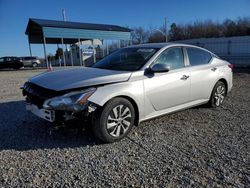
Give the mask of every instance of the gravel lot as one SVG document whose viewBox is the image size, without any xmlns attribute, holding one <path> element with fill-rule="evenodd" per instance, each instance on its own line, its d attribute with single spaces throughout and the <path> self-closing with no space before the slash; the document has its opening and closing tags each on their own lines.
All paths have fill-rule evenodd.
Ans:
<svg viewBox="0 0 250 188">
<path fill-rule="evenodd" d="M 145 122 L 134 128 L 133 132 L 128 137 L 117 143 L 109 144 L 102 144 L 96 141 L 91 133 L 75 125 L 54 129 L 51 124 L 36 117 L 25 111 L 24 100 L 18 87 L 29 77 L 38 73 L 43 70 L 22 70 L 18 71 L 0 71 L 0 187 L 73 187 L 178 187 L 250 187 L 250 74 L 234 74 L 234 88 L 222 107 L 218 109 L 211 109 L 204 107 L 198 107 L 186 110 Z"/>
</svg>

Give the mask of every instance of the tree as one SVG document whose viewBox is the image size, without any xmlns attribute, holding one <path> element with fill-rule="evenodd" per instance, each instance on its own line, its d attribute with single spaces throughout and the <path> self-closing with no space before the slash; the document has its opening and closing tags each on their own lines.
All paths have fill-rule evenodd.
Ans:
<svg viewBox="0 0 250 188">
<path fill-rule="evenodd" d="M 60 56 L 60 59 L 63 55 L 63 49 L 61 48 L 59 48 L 56 50 L 55 59 L 59 59 Z"/>
<path fill-rule="evenodd" d="M 54 55 L 50 53 L 50 54 L 47 55 L 47 58 L 49 62 L 55 60 L 55 56 L 52 56 Z"/>
<path fill-rule="evenodd" d="M 168 33 L 170 34 L 168 35 L 169 41 L 183 40 L 185 38 L 184 35 L 183 29 L 182 27 L 177 25 L 176 23 L 172 23 L 170 27 L 170 31 Z"/>
<path fill-rule="evenodd" d="M 250 35 L 250 18 L 239 18 L 237 21 L 237 31 L 238 35 L 244 36 L 246 35 Z"/>
<path fill-rule="evenodd" d="M 132 42 L 136 44 L 139 44 L 144 43 L 148 41 L 149 33 L 149 32 L 145 30 L 145 29 L 141 27 L 136 27 L 138 28 L 134 28 L 132 34 L 131 32 L 132 38 Z"/>
<path fill-rule="evenodd" d="M 148 32 L 150 33 L 148 38 L 148 42 L 153 43 L 166 42 L 166 30 L 165 26 L 160 26 L 162 27 L 156 28 L 150 27 Z"/>
<path fill-rule="evenodd" d="M 204 27 L 203 25 L 204 29 L 205 37 L 218 37 L 222 36 L 222 27 L 219 23 L 215 23 L 210 20 L 203 23 Z"/>
<path fill-rule="evenodd" d="M 250 35 L 250 17 L 245 18 L 239 18 L 235 21 L 228 19 L 221 23 L 210 21 L 212 20 L 202 21 L 195 21 L 195 22 L 183 25 L 181 24 L 172 23 L 168 32 L 168 40 L 171 41 L 183 40 L 187 39 L 200 38 L 223 37 L 240 36 Z M 132 35 L 132 42 L 136 44 L 140 43 L 155 42 L 155 43 L 160 42 L 165 42 L 165 38 L 164 34 L 165 32 L 165 28 L 166 27 L 162 26 L 158 28 L 153 28 L 145 29 L 141 27 L 135 27 L 131 35 Z M 161 30 L 162 32 L 158 31 Z"/>
<path fill-rule="evenodd" d="M 71 50 L 75 51 L 73 50 L 79 50 L 79 45 L 75 44 L 71 44 L 70 46 Z"/>
<path fill-rule="evenodd" d="M 148 40 L 149 43 L 156 43 L 165 42 L 165 36 L 160 32 L 156 30 L 157 31 L 152 32 L 149 37 Z"/>
</svg>

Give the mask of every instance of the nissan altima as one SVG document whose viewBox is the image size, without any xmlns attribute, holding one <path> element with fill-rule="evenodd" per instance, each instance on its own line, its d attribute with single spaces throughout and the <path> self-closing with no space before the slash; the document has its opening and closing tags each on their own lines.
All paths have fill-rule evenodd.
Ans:
<svg viewBox="0 0 250 188">
<path fill-rule="evenodd" d="M 40 74 L 29 79 L 23 86 L 23 94 L 26 98 L 26 109 L 39 117 L 51 122 L 62 122 L 77 118 L 80 122 L 86 119 L 90 121 L 95 135 L 104 142 L 114 142 L 120 140 L 128 134 L 133 126 L 138 124 L 143 121 L 180 110 L 203 104 L 207 104 L 212 107 L 219 107 L 223 103 L 226 96 L 232 87 L 232 65 L 226 61 L 221 59 L 210 51 L 196 46 L 182 44 L 166 43 L 159 43 L 157 44 L 145 44 L 132 46 L 120 49 L 107 56 L 95 64 L 90 68 L 85 67 L 64 69 Z"/>
</svg>

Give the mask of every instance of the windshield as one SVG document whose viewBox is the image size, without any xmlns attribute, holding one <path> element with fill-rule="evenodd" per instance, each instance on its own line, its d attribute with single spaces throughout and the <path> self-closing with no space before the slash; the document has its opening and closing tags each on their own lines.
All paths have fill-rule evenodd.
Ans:
<svg viewBox="0 0 250 188">
<path fill-rule="evenodd" d="M 134 47 L 132 48 L 124 48 L 114 52 L 111 54 L 105 57 L 92 66 L 95 68 L 108 69 L 112 70 L 131 71 L 135 71 L 140 69 L 158 50 L 157 48 Z"/>
</svg>

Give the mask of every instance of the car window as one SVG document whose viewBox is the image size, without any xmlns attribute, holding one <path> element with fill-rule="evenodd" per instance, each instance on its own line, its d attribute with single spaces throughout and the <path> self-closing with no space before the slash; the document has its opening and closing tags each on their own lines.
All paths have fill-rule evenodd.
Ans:
<svg viewBox="0 0 250 188">
<path fill-rule="evenodd" d="M 197 65 L 208 64 L 210 61 L 212 57 L 210 53 L 206 51 L 196 48 L 186 48 L 189 59 L 189 60 L 190 65 L 194 66 Z"/>
<path fill-rule="evenodd" d="M 36 60 L 36 57 L 32 57 L 28 56 L 26 57 L 22 57 L 23 60 Z"/>
<path fill-rule="evenodd" d="M 6 61 L 11 61 L 13 59 L 9 58 L 6 58 Z"/>
<path fill-rule="evenodd" d="M 138 47 L 133 47 L 129 48 L 126 48 L 120 49 L 107 56 L 92 66 L 95 68 L 107 69 L 112 70 L 130 71 L 134 71 L 139 70 L 156 52 L 160 49 L 156 48 Z"/>
<path fill-rule="evenodd" d="M 4 58 L 0 58 L 0 62 L 4 62 Z"/>
<path fill-rule="evenodd" d="M 160 54 L 160 55 L 155 62 L 155 64 L 166 64 L 168 65 L 170 70 L 181 68 L 185 66 L 184 62 L 184 58 L 183 54 L 182 49 L 178 47 L 179 48 L 174 47 L 166 50 Z"/>
</svg>

